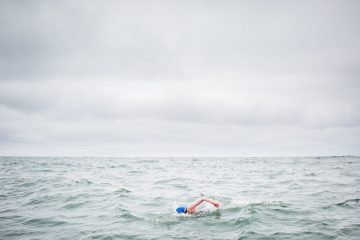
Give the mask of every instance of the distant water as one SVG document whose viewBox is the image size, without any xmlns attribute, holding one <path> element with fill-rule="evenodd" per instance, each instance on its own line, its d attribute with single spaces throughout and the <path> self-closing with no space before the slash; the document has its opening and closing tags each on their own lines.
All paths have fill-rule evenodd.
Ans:
<svg viewBox="0 0 360 240">
<path fill-rule="evenodd" d="M 105 239 L 259 239 L 360 239 L 360 157 L 347 156 L 345 157 L 325 157 L 305 158 L 301 157 L 281 158 L 66 158 L 0 157 L 0 239 Z M 221 210 L 215 210 L 206 204 L 202 206 L 203 213 L 192 216 L 174 215 L 174 208 L 178 205 L 187 204 L 202 196 L 207 196 L 222 202 Z"/>
</svg>

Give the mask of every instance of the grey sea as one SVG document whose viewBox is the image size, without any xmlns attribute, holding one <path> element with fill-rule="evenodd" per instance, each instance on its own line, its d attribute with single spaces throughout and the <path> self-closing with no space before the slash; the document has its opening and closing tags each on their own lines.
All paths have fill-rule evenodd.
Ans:
<svg viewBox="0 0 360 240">
<path fill-rule="evenodd" d="M 336 157 L 226 158 L 94 158 L 34 157 L 0 157 L 0 239 L 178 239 L 348 239 L 360 239 L 360 157 L 350 156 Z M 206 204 L 201 205 L 197 215 L 174 214 L 174 209 L 179 205 L 185 205 L 205 195 L 222 203 L 219 209 Z"/>
</svg>

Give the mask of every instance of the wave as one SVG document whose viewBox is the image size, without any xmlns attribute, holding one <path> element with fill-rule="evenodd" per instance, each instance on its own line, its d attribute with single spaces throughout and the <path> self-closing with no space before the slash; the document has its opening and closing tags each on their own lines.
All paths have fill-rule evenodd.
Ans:
<svg viewBox="0 0 360 240">
<path fill-rule="evenodd" d="M 349 199 L 339 203 L 335 204 L 337 206 L 347 207 L 351 207 L 360 206 L 360 200 L 359 198 L 355 198 L 353 199 Z"/>
<path fill-rule="evenodd" d="M 91 202 L 89 201 L 83 201 L 85 202 L 74 203 L 70 203 L 63 206 L 63 208 L 68 209 L 75 209 L 87 204 Z"/>
<path fill-rule="evenodd" d="M 144 218 L 137 216 L 133 214 L 128 211 L 125 211 L 125 212 L 117 216 L 122 220 L 129 221 L 135 221 L 144 220 Z"/>
<path fill-rule="evenodd" d="M 130 194 L 131 192 L 132 191 L 125 188 L 121 188 L 115 191 L 114 192 L 114 193 L 119 195 L 122 196 L 128 196 L 129 192 Z"/>
<path fill-rule="evenodd" d="M 64 221 L 50 219 L 46 218 L 34 218 L 23 222 L 24 225 L 30 225 L 39 227 L 42 226 L 47 226 L 49 227 L 54 226 L 58 226 L 63 225 L 68 223 Z"/>
<path fill-rule="evenodd" d="M 139 235 L 135 234 L 95 234 L 84 238 L 84 240 L 94 240 L 92 239 L 101 240 L 113 240 L 122 239 L 135 240 L 142 239 L 144 238 L 140 238 Z"/>
</svg>

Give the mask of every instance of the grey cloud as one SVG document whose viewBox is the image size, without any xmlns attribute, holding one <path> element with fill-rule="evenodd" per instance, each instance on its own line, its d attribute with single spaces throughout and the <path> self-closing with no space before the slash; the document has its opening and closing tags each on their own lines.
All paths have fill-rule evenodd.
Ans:
<svg viewBox="0 0 360 240">
<path fill-rule="evenodd" d="M 178 78 L 196 74 L 200 75 L 212 68 L 239 69 L 246 71 L 288 72 L 337 71 L 354 71 L 358 73 L 360 49 L 356 43 L 360 41 L 360 34 L 357 26 L 360 20 L 357 10 L 359 4 L 355 1 L 314 1 L 306 3 L 290 3 L 282 1 L 275 1 L 270 4 L 259 1 L 254 3 L 230 1 L 224 3 L 212 2 L 172 1 L 168 2 L 159 1 L 152 4 L 146 1 L 109 1 L 105 4 L 99 1 L 62 1 L 56 2 L 38 1 L 36 5 L 22 1 L 2 1 L 1 24 L 1 73 L 9 78 L 44 78 L 56 76 L 69 77 L 94 76 L 116 76 L 120 79 L 127 78 Z"/>
<path fill-rule="evenodd" d="M 173 82 L 166 82 L 153 83 L 149 82 L 135 83 L 122 83 L 115 80 L 103 80 L 101 85 L 96 81 L 75 82 L 67 81 L 55 81 L 24 83 L 14 82 L 0 83 L 1 104 L 6 107 L 55 119 L 74 120 L 101 119 L 157 119 L 162 121 L 208 123 L 213 124 L 233 124 L 242 126 L 261 125 L 306 125 L 314 127 L 349 126 L 359 126 L 359 108 L 357 92 L 346 91 L 347 97 L 337 88 L 332 88 L 325 84 L 328 80 L 322 84 L 314 84 L 310 81 L 318 81 L 322 79 L 310 79 L 309 82 L 291 89 L 288 83 L 276 80 L 266 84 L 227 81 L 223 80 L 221 86 L 209 78 L 205 81 L 196 80 L 185 83 Z M 283 100 L 292 100 L 287 103 Z M 272 86 L 277 86 L 275 90 Z"/>
</svg>

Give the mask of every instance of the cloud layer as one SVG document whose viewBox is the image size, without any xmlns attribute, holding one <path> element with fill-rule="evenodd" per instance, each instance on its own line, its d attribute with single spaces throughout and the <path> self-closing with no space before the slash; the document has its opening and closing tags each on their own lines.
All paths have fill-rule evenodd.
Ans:
<svg viewBox="0 0 360 240">
<path fill-rule="evenodd" d="M 61 1 L 57 2 L 39 1 L 28 3 L 21 1 L 1 1 L 0 9 L 0 155 L 121 155 L 196 156 L 279 155 L 313 155 L 360 154 L 360 65 L 360 36 L 358 12 L 360 5 L 357 1 L 317 1 L 294 3 L 279 1 L 268 3 L 260 1 L 154 1 Z"/>
</svg>

